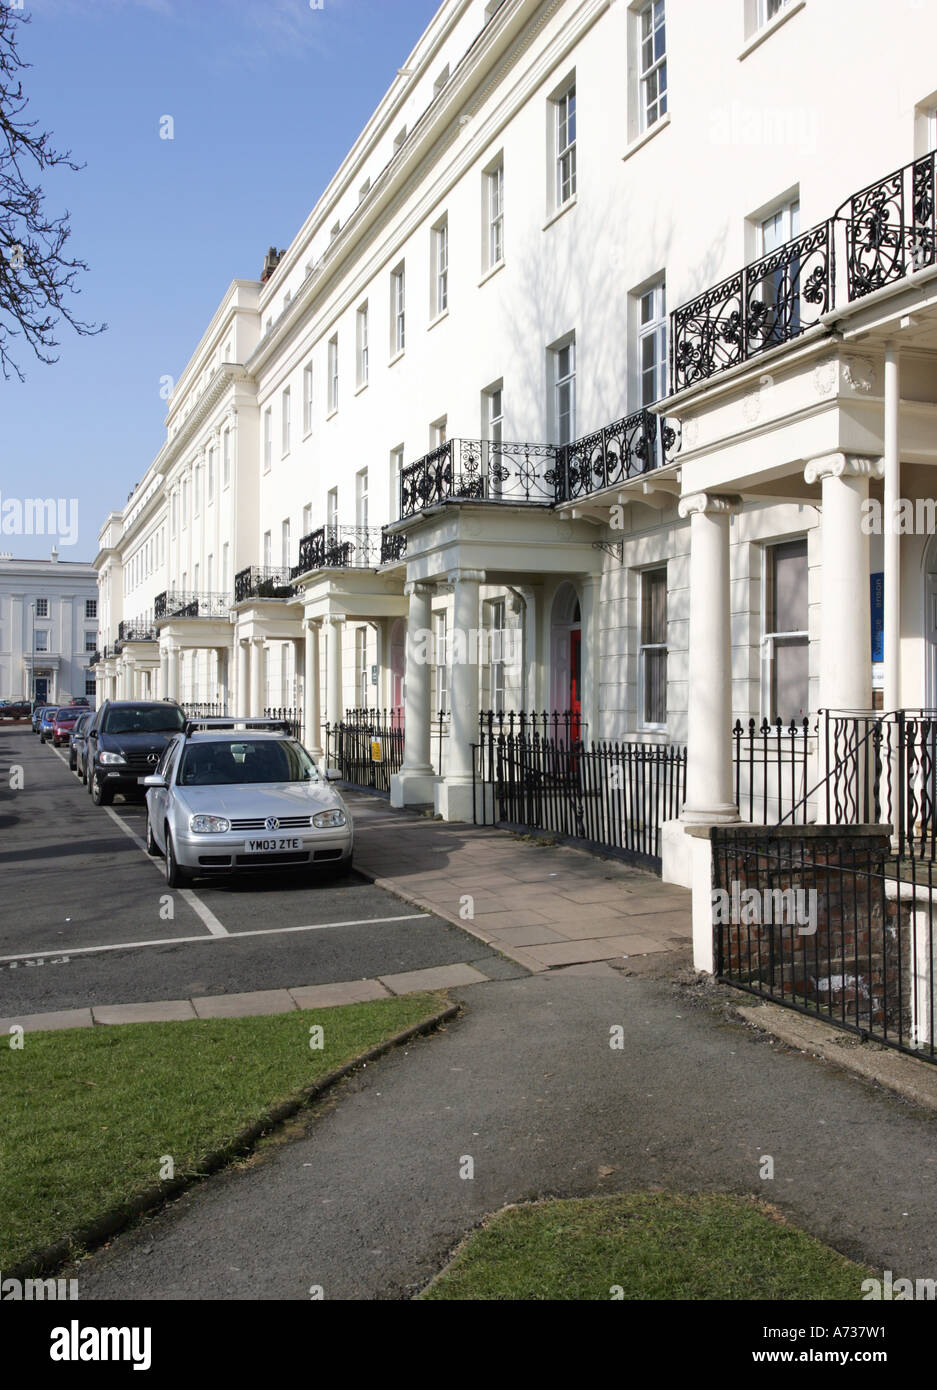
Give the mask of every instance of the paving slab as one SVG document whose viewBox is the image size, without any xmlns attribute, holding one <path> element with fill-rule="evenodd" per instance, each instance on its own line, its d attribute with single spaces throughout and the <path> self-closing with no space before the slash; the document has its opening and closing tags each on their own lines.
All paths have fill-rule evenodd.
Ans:
<svg viewBox="0 0 937 1390">
<path fill-rule="evenodd" d="M 489 977 L 474 967 L 464 964 L 456 964 L 383 976 L 379 979 L 391 992 L 398 995 L 426 990 L 442 989 L 479 983 L 489 982 Z"/>
<path fill-rule="evenodd" d="M 274 990 L 196 998 L 191 1001 L 199 1018 L 217 1018 L 262 1015 L 290 1012 L 298 1007 L 288 989 Z"/>
<path fill-rule="evenodd" d="M 75 1028 L 93 1027 L 92 1009 L 86 1009 L 64 1010 L 39 1014 L 11 1017 L 0 1021 L 0 1033 L 7 1035 L 12 1027 L 22 1027 L 25 1032 L 48 1031 Z"/>
<path fill-rule="evenodd" d="M 292 988 L 288 991 L 299 1009 L 308 1009 L 371 1001 L 389 996 L 389 992 L 378 980 L 362 980 L 349 982 Z"/>
<path fill-rule="evenodd" d="M 170 1000 L 142 1003 L 132 1003 L 104 1006 L 94 1006 L 92 1012 L 95 1024 L 106 1025 L 190 1020 L 198 1017 L 191 1000 Z"/>
</svg>

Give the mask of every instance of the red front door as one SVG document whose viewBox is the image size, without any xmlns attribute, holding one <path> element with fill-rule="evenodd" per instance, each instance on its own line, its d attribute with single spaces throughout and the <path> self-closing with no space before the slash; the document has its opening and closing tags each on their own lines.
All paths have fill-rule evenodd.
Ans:
<svg viewBox="0 0 937 1390">
<path fill-rule="evenodd" d="M 581 736 L 581 630 L 573 628 L 570 632 L 570 704 L 571 718 L 570 737 L 571 741 L 578 741 Z"/>
</svg>

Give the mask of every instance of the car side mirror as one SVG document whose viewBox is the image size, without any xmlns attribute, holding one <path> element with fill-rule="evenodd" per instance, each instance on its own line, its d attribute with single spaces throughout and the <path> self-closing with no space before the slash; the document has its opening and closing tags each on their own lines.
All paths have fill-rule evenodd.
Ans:
<svg viewBox="0 0 937 1390">
<path fill-rule="evenodd" d="M 342 773 L 340 769 L 332 768 L 326 768 L 326 780 L 329 782 L 336 782 L 342 780 Z"/>
<path fill-rule="evenodd" d="M 160 788 L 165 789 L 168 785 L 163 775 L 153 774 L 138 778 L 139 785 L 149 788 Z"/>
</svg>

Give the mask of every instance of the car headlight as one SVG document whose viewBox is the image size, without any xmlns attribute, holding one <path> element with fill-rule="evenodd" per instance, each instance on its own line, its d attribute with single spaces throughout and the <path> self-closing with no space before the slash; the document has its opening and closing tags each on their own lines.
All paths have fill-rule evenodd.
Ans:
<svg viewBox="0 0 937 1390">
<path fill-rule="evenodd" d="M 312 819 L 312 824 L 318 828 L 338 828 L 346 825 L 346 815 L 340 808 L 315 814 Z"/>
<path fill-rule="evenodd" d="M 227 833 L 230 829 L 230 821 L 223 817 L 207 814 L 197 814 L 190 817 L 189 824 L 190 830 L 195 833 Z"/>
<path fill-rule="evenodd" d="M 112 765 L 125 764 L 126 760 L 120 753 L 105 751 L 101 751 L 98 756 L 98 761 L 104 765 Z"/>
</svg>

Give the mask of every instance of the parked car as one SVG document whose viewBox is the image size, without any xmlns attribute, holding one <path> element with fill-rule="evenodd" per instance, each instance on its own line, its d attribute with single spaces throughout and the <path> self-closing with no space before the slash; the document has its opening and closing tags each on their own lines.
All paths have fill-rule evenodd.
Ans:
<svg viewBox="0 0 937 1390">
<path fill-rule="evenodd" d="M 171 737 L 185 730 L 186 720 L 182 708 L 173 701 L 105 701 L 96 712 L 87 734 L 86 761 L 86 783 L 95 805 L 109 804 L 116 793 L 140 795 L 139 776 L 155 770 Z"/>
<path fill-rule="evenodd" d="M 43 703 L 36 703 L 33 708 L 31 719 L 33 733 L 39 734 L 39 725 L 43 711 L 49 707 Z"/>
<path fill-rule="evenodd" d="M 84 781 L 84 758 L 87 732 L 93 718 L 93 712 L 89 710 L 79 710 L 78 717 L 72 730 L 69 745 L 69 768 L 73 771 Z"/>
<path fill-rule="evenodd" d="M 58 712 L 58 706 L 48 705 L 43 708 L 41 713 L 38 728 L 40 740 L 44 744 L 52 735 L 52 727 L 55 717 Z"/>
<path fill-rule="evenodd" d="M 353 857 L 353 828 L 351 815 L 337 789 L 329 783 L 340 775 L 335 771 L 322 778 L 305 748 L 288 734 L 288 725 L 273 720 L 205 720 L 173 738 L 154 773 L 141 779 L 146 789 L 147 818 L 146 843 L 149 854 L 164 856 L 167 885 L 178 888 L 197 875 L 307 866 L 316 874 L 343 872 L 351 868 Z"/>
<path fill-rule="evenodd" d="M 29 719 L 31 715 L 31 706 L 29 700 L 15 701 L 10 700 L 0 703 L 0 718 L 7 719 Z"/>
<path fill-rule="evenodd" d="M 74 727 L 79 717 L 85 712 L 80 706 L 72 706 L 58 707 L 53 717 L 51 727 L 51 740 L 54 747 L 58 747 L 69 742 Z"/>
<path fill-rule="evenodd" d="M 80 696 L 82 697 L 75 697 L 69 702 L 73 706 L 81 706 L 87 708 L 91 707 L 88 697 Z"/>
</svg>

